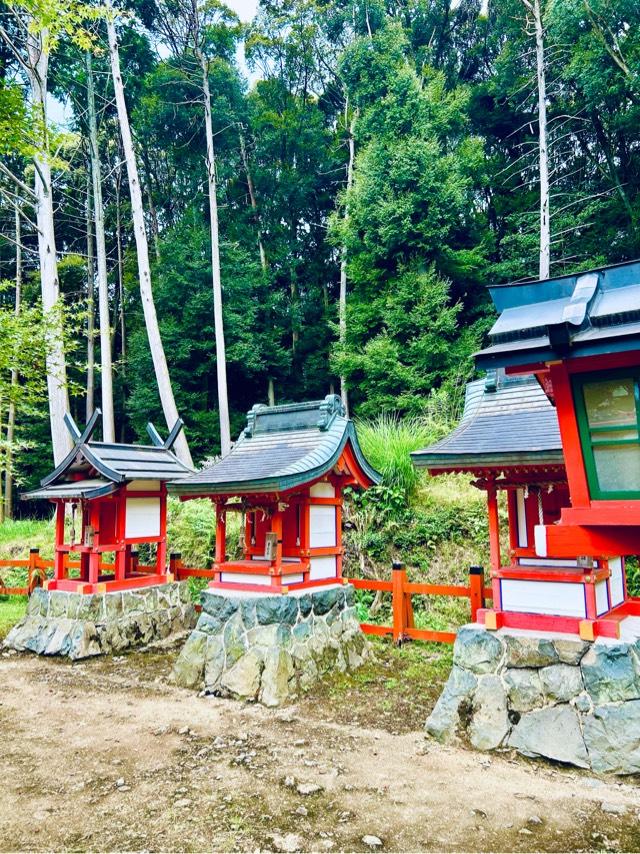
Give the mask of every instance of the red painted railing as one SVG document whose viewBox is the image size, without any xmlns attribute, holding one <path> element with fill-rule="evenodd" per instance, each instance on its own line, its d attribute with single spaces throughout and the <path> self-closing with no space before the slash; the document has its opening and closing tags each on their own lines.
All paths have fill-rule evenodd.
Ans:
<svg viewBox="0 0 640 854">
<path fill-rule="evenodd" d="M 457 633 L 415 628 L 411 596 L 418 595 L 463 597 L 470 599 L 471 613 L 471 621 L 475 622 L 478 609 L 484 607 L 485 599 L 491 599 L 492 594 L 491 589 L 484 586 L 484 572 L 482 567 L 470 567 L 468 586 L 443 585 L 412 583 L 408 581 L 405 565 L 394 562 L 391 581 L 348 578 L 348 581 L 357 589 L 388 592 L 392 594 L 392 605 L 393 625 L 380 625 L 372 623 L 360 623 L 364 633 L 382 636 L 391 634 L 395 643 L 410 639 L 435 642 L 454 643 Z"/>
</svg>

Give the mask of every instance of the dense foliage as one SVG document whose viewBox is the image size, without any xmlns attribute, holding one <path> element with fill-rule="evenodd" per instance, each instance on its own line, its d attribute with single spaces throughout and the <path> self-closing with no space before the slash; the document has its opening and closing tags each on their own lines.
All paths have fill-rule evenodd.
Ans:
<svg viewBox="0 0 640 854">
<path fill-rule="evenodd" d="M 483 18 L 477 2 L 440 0 L 263 0 L 252 23 L 243 27 L 229 14 L 207 31 L 218 186 L 223 303 L 233 436 L 241 429 L 245 411 L 272 391 L 277 402 L 324 396 L 346 379 L 353 413 L 373 419 L 382 411 L 430 419 L 435 392 L 448 412 L 472 370 L 471 355 L 491 320 L 485 285 L 492 281 L 536 276 L 538 245 L 537 127 L 534 43 L 522 0 L 495 0 Z M 126 94 L 136 141 L 152 255 L 153 289 L 175 394 L 197 462 L 219 452 L 219 436 L 204 127 L 190 52 L 174 49 L 165 26 L 171 3 L 133 3 L 118 23 Z M 640 254 L 640 6 L 632 0 L 544 0 L 543 4 L 548 101 L 553 274 Z M 102 20 L 90 21 L 103 174 L 118 435 L 142 438 L 147 419 L 163 423 L 141 309 L 128 193 Z M 66 132 L 55 137 L 54 194 L 61 288 L 67 304 L 87 304 L 87 81 L 83 47 L 62 32 L 52 56 L 50 87 L 68 117 Z M 37 124 L 24 97 L 24 76 L 6 43 L 0 42 L 0 157 L 30 184 L 34 177 L 20 127 Z M 16 426 L 24 448 L 35 439 L 43 452 L 20 459 L 21 478 L 31 482 L 48 468 L 46 407 L 31 400 Z M 3 279 L 13 279 L 15 260 L 12 188 L 0 178 L 0 261 Z M 34 307 L 38 272 L 35 232 L 27 199 L 22 226 L 25 306 Z M 339 343 L 337 309 L 341 260 L 347 264 L 346 335 Z M 72 388 L 72 409 L 80 423 L 85 419 L 82 387 Z M 346 188 L 350 136 L 355 148 L 353 182 Z M 1 289 L 0 308 L 13 310 L 13 290 Z M 6 386 L 12 365 L 2 358 L 0 386 Z M 72 367 L 72 378 L 82 385 L 82 371 Z M 247 67 L 235 50 L 242 42 Z"/>
</svg>

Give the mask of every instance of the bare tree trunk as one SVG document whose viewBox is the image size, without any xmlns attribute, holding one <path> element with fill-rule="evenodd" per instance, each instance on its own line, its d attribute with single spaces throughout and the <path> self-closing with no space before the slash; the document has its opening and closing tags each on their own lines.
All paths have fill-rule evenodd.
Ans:
<svg viewBox="0 0 640 854">
<path fill-rule="evenodd" d="M 115 425 L 113 391 L 113 372 L 112 368 L 107 266 L 101 169 L 98 145 L 97 126 L 91 52 L 86 51 L 86 61 L 88 101 L 89 136 L 95 219 L 96 250 L 97 262 L 100 341 L 101 389 L 102 426 L 104 442 L 115 442 Z"/>
<path fill-rule="evenodd" d="M 146 328 L 162 407 L 168 427 L 172 427 L 177 419 L 178 415 L 161 338 L 152 290 L 147 236 L 145 229 L 141 190 L 137 165 L 124 94 L 124 90 L 120 67 L 119 56 L 113 11 L 110 7 L 107 19 L 107 26 L 112 73 L 117 110 L 128 176 L 138 265 L 140 290 Z M 183 463 L 192 466 L 192 459 L 184 432 L 180 432 L 175 445 L 177 455 Z"/>
<path fill-rule="evenodd" d="M 345 347 L 346 339 L 347 282 L 347 249 L 343 244 L 341 251 L 339 300 L 339 340 L 341 347 Z M 344 220 L 346 225 L 349 217 L 348 206 L 348 195 L 351 189 L 353 182 L 355 151 L 354 131 L 357 114 L 355 111 L 349 126 L 348 136 L 349 155 L 347 167 L 347 183 L 346 188 L 347 198 L 345 202 Z M 346 378 L 343 374 L 340 378 L 341 397 L 348 417 L 349 411 L 348 390 Z M 345 107 L 345 121 L 347 117 L 348 101 Z"/>
<path fill-rule="evenodd" d="M 45 30 L 28 35 L 29 77 L 32 104 L 36 114 L 42 123 L 43 144 L 34 156 L 34 181 L 42 302 L 44 315 L 51 315 L 59 306 L 59 284 L 55 238 L 51 177 L 48 149 L 46 118 L 47 82 L 49 55 L 46 45 L 49 32 Z M 48 396 L 54 463 L 59 464 L 72 448 L 71 438 L 64 422 L 64 416 L 69 407 L 65 352 L 62 333 L 57 324 L 49 326 L 46 361 Z"/>
<path fill-rule="evenodd" d="M 121 212 L 121 183 L 122 173 L 121 168 L 119 165 L 116 171 L 115 189 L 116 211 L 116 239 L 117 261 L 117 290 L 119 305 L 119 314 L 114 317 L 114 336 L 119 315 L 120 322 L 121 344 L 122 374 L 124 379 L 125 374 L 126 346 L 126 334 L 124 310 L 123 262 L 122 239 Z"/>
<path fill-rule="evenodd" d="M 9 401 L 7 431 L 7 446 L 5 470 L 6 474 L 5 480 L 4 511 L 5 518 L 13 518 L 13 446 L 15 435 L 15 402 L 12 396 L 18 384 L 18 370 L 14 367 L 11 372 L 11 389 L 12 393 Z M 21 307 L 22 275 L 22 256 L 20 208 L 16 203 L 15 208 L 15 231 L 16 253 L 15 288 L 15 314 L 17 318 L 20 314 Z"/>
<path fill-rule="evenodd" d="M 152 235 L 156 260 L 160 260 L 159 229 L 157 213 L 153 199 L 151 173 L 147 146 L 146 143 L 142 145 L 142 155 L 147 195 L 148 200 Z"/>
<path fill-rule="evenodd" d="M 207 171 L 212 251 L 212 271 L 214 306 L 214 318 L 218 399 L 221 445 L 221 455 L 227 454 L 231 448 L 230 426 L 227 385 L 226 357 L 224 333 L 219 244 L 219 231 L 217 201 L 217 185 L 215 169 L 215 152 L 213 142 L 211 103 L 207 59 L 197 46 L 196 53 L 202 72 L 202 84 L 207 152 L 206 161 Z"/>
<path fill-rule="evenodd" d="M 90 166 L 87 175 L 86 218 L 87 271 L 87 366 L 85 410 L 85 421 L 88 422 L 92 415 L 95 407 L 94 399 L 95 383 L 95 344 L 94 315 L 95 311 L 94 300 L 94 259 L 93 236 L 92 194 Z"/>
<path fill-rule="evenodd" d="M 532 13 L 534 22 L 536 45 L 536 63 L 538 98 L 539 140 L 539 172 L 540 194 L 540 236 L 539 259 L 539 279 L 548 279 L 550 272 L 550 205 L 548 151 L 548 140 L 546 94 L 546 77 L 544 47 L 544 32 L 540 0 L 523 0 L 524 4 Z"/>
<path fill-rule="evenodd" d="M 251 206 L 253 211 L 254 219 L 258 232 L 258 242 L 261 265 L 263 273 L 267 271 L 267 262 L 257 210 L 257 201 L 253 182 L 249 166 L 244 137 L 241 131 L 239 134 L 240 148 L 243 165 L 246 174 Z"/>
<path fill-rule="evenodd" d="M 268 379 L 268 406 L 275 406 L 275 391 L 274 380 L 271 376 Z"/>
</svg>

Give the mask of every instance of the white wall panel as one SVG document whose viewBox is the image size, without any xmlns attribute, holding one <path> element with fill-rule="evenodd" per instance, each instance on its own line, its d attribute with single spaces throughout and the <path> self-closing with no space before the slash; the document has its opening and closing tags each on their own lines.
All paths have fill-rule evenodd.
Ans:
<svg viewBox="0 0 640 854">
<path fill-rule="evenodd" d="M 310 547 L 313 548 L 331 546 L 336 546 L 336 508 L 333 506 L 319 505 L 310 505 Z"/>
<path fill-rule="evenodd" d="M 271 577 L 267 575 L 262 575 L 246 573 L 229 573 L 221 572 L 221 581 L 225 583 L 237 583 L 252 584 L 264 586 L 270 586 L 271 582 Z"/>
<path fill-rule="evenodd" d="M 608 563 L 611 573 L 610 583 L 611 593 L 611 607 L 615 607 L 621 603 L 624 599 L 624 582 L 623 559 L 620 557 L 609 559 Z"/>
<path fill-rule="evenodd" d="M 312 557 L 310 560 L 310 580 L 317 580 L 336 577 L 337 569 L 336 556 L 324 556 L 320 557 Z"/>
<path fill-rule="evenodd" d="M 335 498 L 335 489 L 334 485 L 328 482 L 319 482 L 314 484 L 310 488 L 310 496 L 314 497 Z"/>
<path fill-rule="evenodd" d="M 502 610 L 509 611 L 586 618 L 584 584 L 572 583 L 502 579 L 501 583 L 502 601 Z"/>
<path fill-rule="evenodd" d="M 607 585 L 606 579 L 595 584 L 596 604 L 596 612 L 598 616 L 603 614 L 609 610 L 609 605 Z"/>
<path fill-rule="evenodd" d="M 160 498 L 126 498 L 126 517 L 125 538 L 160 537 Z"/>
</svg>

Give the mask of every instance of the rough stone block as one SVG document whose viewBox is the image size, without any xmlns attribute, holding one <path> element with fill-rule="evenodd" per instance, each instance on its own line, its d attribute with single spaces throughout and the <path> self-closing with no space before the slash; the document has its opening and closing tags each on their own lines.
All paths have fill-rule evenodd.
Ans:
<svg viewBox="0 0 640 854">
<path fill-rule="evenodd" d="M 594 643 L 581 661 L 581 668 L 585 687 L 596 705 L 606 703 L 640 698 L 640 675 L 635 657 L 631 653 L 630 644 L 620 643 L 613 645 L 602 643 Z"/>
<path fill-rule="evenodd" d="M 263 671 L 263 662 L 254 652 L 250 651 L 236 661 L 234 665 L 223 674 L 220 680 L 220 685 L 223 690 L 236 697 L 244 699 L 254 700 L 257 696 L 261 681 L 261 675 Z"/>
<path fill-rule="evenodd" d="M 599 772 L 612 772 L 620 774 L 633 774 L 640 773 L 640 700 L 632 700 L 619 705 L 606 705 L 596 706 L 594 713 L 583 718 L 583 731 L 593 770 Z"/>
<path fill-rule="evenodd" d="M 216 594 L 209 590 L 204 590 L 201 595 L 202 613 L 207 615 L 218 624 L 217 632 L 222 628 L 233 614 L 237 612 L 240 606 L 240 600 Z"/>
<path fill-rule="evenodd" d="M 493 675 L 485 675 L 480 677 L 473 698 L 473 716 L 468 728 L 469 737 L 472 745 L 476 748 L 482 750 L 491 750 L 500 746 L 509 732 L 510 727 L 507 709 L 507 699 L 505 689 L 499 676 Z"/>
<path fill-rule="evenodd" d="M 589 759 L 576 710 L 567 704 L 547 707 L 524 714 L 512 731 L 507 744 L 526 756 L 534 757 L 539 756 L 560 762 L 574 765 L 585 768 L 589 768 Z"/>
<path fill-rule="evenodd" d="M 204 686 L 206 691 L 211 692 L 218 688 L 222 674 L 224 673 L 225 659 L 225 653 L 223 639 L 219 636 L 207 637 L 204 659 Z"/>
<path fill-rule="evenodd" d="M 185 643 L 173 668 L 172 674 L 177 684 L 189 688 L 196 688 L 203 680 L 205 664 L 205 650 L 208 638 L 204 633 L 194 630 Z"/>
<path fill-rule="evenodd" d="M 528 635 L 522 635 L 505 634 L 504 638 L 506 649 L 506 666 L 516 668 L 539 668 L 559 662 L 559 656 L 551 640 Z"/>
<path fill-rule="evenodd" d="M 342 590 L 339 588 L 327 587 L 314 591 L 311 595 L 314 613 L 319 616 L 327 614 L 336 602 L 338 594 Z"/>
<path fill-rule="evenodd" d="M 507 687 L 510 708 L 515 711 L 526 712 L 543 705 L 544 698 L 541 678 L 537 670 L 526 668 L 518 669 L 514 668 L 505 670 L 504 681 Z"/>
<path fill-rule="evenodd" d="M 496 672 L 503 656 L 503 646 L 499 637 L 480 626 L 468 625 L 462 627 L 458 632 L 454 647 L 454 663 L 477 674 L 492 673 Z"/>
<path fill-rule="evenodd" d="M 460 714 L 463 704 L 468 703 L 470 707 L 473 694 L 477 685 L 477 677 L 469 671 L 454 665 L 445 687 L 425 725 L 426 732 L 437 740 L 443 742 L 449 742 L 455 738 L 460 722 Z"/>
<path fill-rule="evenodd" d="M 293 661 L 289 652 L 281 648 L 274 648 L 266 654 L 262 676 L 259 699 L 265 705 L 271 707 L 277 706 L 283 703 L 289 698 L 290 692 L 289 683 L 294 675 Z"/>
<path fill-rule="evenodd" d="M 575 665 L 579 664 L 582 658 L 591 645 L 590 642 L 584 641 L 578 638 L 569 637 L 565 638 L 558 638 L 553 640 L 553 645 L 558 656 L 559 661 L 564 664 Z"/>
<path fill-rule="evenodd" d="M 262 597 L 256 601 L 256 617 L 258 622 L 262 625 L 276 623 L 286 623 L 292 626 L 296 622 L 298 615 L 298 598 L 291 596 L 276 595 Z"/>
<path fill-rule="evenodd" d="M 579 667 L 563 663 L 559 663 L 540 669 L 539 674 L 543 691 L 546 698 L 553 702 L 568 702 L 579 695 L 583 689 L 582 675 Z"/>
<path fill-rule="evenodd" d="M 48 613 L 49 617 L 58 618 L 67 617 L 68 597 L 68 593 L 61 591 L 53 591 L 50 598 Z"/>
</svg>

